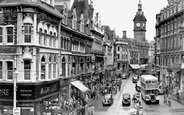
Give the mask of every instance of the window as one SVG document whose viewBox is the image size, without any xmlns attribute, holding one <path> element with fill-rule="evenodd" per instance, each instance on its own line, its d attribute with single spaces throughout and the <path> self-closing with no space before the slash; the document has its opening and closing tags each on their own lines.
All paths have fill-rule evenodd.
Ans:
<svg viewBox="0 0 184 115">
<path fill-rule="evenodd" d="M 28 23 L 24 24 L 24 37 L 25 43 L 31 43 L 31 33 L 32 25 L 30 24 L 26 24 Z"/>
<path fill-rule="evenodd" d="M 49 59 L 49 63 L 48 72 L 48 79 L 51 79 L 52 77 L 52 60 L 50 55 Z"/>
<path fill-rule="evenodd" d="M 7 79 L 13 79 L 13 62 L 9 61 L 7 61 Z"/>
<path fill-rule="evenodd" d="M 54 56 L 53 67 L 53 78 L 56 78 L 57 66 L 56 56 L 55 58 Z"/>
<path fill-rule="evenodd" d="M 66 74 L 66 65 L 65 58 L 63 56 L 62 63 L 62 76 L 65 76 Z"/>
<path fill-rule="evenodd" d="M 120 63 L 117 64 L 117 68 L 119 71 L 120 67 Z"/>
<path fill-rule="evenodd" d="M 39 28 L 39 33 L 40 31 L 39 36 L 39 44 L 42 45 L 42 30 L 43 29 Z"/>
<path fill-rule="evenodd" d="M 2 72 L 3 74 L 2 69 L 3 71 L 2 67 L 2 62 L 0 60 L 0 79 L 4 78 L 2 76 Z"/>
<path fill-rule="evenodd" d="M 13 27 L 7 27 L 7 43 L 13 43 Z"/>
<path fill-rule="evenodd" d="M 44 35 L 45 33 L 44 38 L 44 45 L 46 46 L 47 34 L 47 30 L 44 30 Z"/>
<path fill-rule="evenodd" d="M 2 43 L 3 39 L 3 29 L 4 28 L 0 27 L 0 43 Z"/>
<path fill-rule="evenodd" d="M 118 51 L 120 51 L 120 47 L 118 45 Z"/>
<path fill-rule="evenodd" d="M 24 79 L 26 80 L 30 80 L 31 78 L 31 60 L 24 60 Z"/>
<path fill-rule="evenodd" d="M 45 72 L 46 68 L 45 59 L 46 58 L 42 57 L 41 62 L 41 79 L 45 79 L 46 75 L 45 77 L 45 73 L 46 71 Z"/>
</svg>

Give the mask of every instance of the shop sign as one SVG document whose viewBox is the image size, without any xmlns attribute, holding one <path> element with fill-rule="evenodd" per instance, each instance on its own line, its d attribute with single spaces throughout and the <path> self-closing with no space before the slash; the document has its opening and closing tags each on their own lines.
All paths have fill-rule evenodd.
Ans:
<svg viewBox="0 0 184 115">
<path fill-rule="evenodd" d="M 0 98 L 3 99 L 12 99 L 13 97 L 13 85 L 10 85 L 0 84 Z"/>
<path fill-rule="evenodd" d="M 18 102 L 17 105 L 19 107 L 34 107 L 34 106 L 33 102 Z"/>
<path fill-rule="evenodd" d="M 20 107 L 15 107 L 17 108 L 13 109 L 13 115 L 20 115 Z"/>
<path fill-rule="evenodd" d="M 47 95 L 50 94 L 55 93 L 60 91 L 60 82 L 58 79 L 57 81 L 49 83 L 44 83 L 37 86 L 36 85 L 35 93 L 35 97 L 36 99 Z"/>
</svg>

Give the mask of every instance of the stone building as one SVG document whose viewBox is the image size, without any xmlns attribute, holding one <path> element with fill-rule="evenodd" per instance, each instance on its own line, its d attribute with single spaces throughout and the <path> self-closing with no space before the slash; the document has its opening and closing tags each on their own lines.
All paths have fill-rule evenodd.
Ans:
<svg viewBox="0 0 184 115">
<path fill-rule="evenodd" d="M 115 55 L 116 61 L 115 63 L 116 67 L 116 73 L 119 77 L 120 76 L 126 72 L 128 72 L 129 68 L 128 55 L 128 43 L 126 39 L 127 39 L 126 35 L 126 31 L 123 31 L 123 37 L 121 38 L 118 37 L 114 39 L 116 40 L 115 43 L 116 57 Z"/>
<path fill-rule="evenodd" d="M 11 115 L 13 107 L 13 81 L 16 80 L 17 90 L 17 101 L 16 106 L 21 108 L 21 114 L 31 114 L 38 115 L 46 113 L 52 115 L 58 111 L 67 113 L 68 115 L 74 109 L 69 103 L 69 101 L 75 92 L 81 100 L 83 95 L 79 92 L 84 92 L 88 91 L 91 85 L 92 61 L 91 49 L 93 42 L 89 25 L 91 20 L 88 15 L 90 15 L 92 4 L 87 2 L 83 3 L 72 2 L 65 0 L 64 2 L 55 0 L 61 4 L 55 4 L 53 0 L 32 0 L 5 0 L 0 4 L 1 10 L 0 15 L 1 19 L 0 24 L 0 67 L 0 115 Z M 81 4 L 85 5 L 84 9 L 79 9 Z M 82 12 L 87 11 L 89 12 Z"/>
<path fill-rule="evenodd" d="M 184 36 L 184 18 L 183 20 L 184 14 L 184 2 L 183 0 L 177 1 L 179 0 L 168 0 L 168 5 L 162 9 L 161 10 L 156 16 L 156 34 L 155 38 L 156 48 L 155 60 L 156 66 L 160 67 L 160 79 L 163 83 L 166 89 L 173 93 L 174 96 L 178 90 L 182 90 L 183 92 L 184 84 L 184 74 L 183 70 L 184 66 L 183 61 L 184 63 L 183 54 L 184 48 L 183 44 L 184 39 L 183 34 Z"/>
<path fill-rule="evenodd" d="M 114 51 L 115 47 L 114 44 L 115 34 L 115 30 L 111 30 L 109 26 L 104 26 L 103 24 L 102 28 L 104 32 L 104 34 L 103 45 L 105 49 L 104 62 L 105 75 L 105 79 L 115 79 L 114 74 L 115 76 L 115 72 L 114 59 L 114 54 L 115 56 Z"/>
</svg>

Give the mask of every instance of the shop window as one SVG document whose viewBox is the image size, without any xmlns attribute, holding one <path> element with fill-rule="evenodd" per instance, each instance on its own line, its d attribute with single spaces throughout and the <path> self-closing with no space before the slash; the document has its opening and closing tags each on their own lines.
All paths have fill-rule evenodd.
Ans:
<svg viewBox="0 0 184 115">
<path fill-rule="evenodd" d="M 41 62 L 41 79 L 45 79 L 46 76 L 45 75 L 46 70 L 45 72 L 46 69 L 46 66 L 45 59 L 46 58 L 42 57 Z"/>
<path fill-rule="evenodd" d="M 32 24 L 25 23 L 24 26 L 24 37 L 25 43 L 31 43 L 31 38 L 32 32 L 31 34 Z"/>
<path fill-rule="evenodd" d="M 66 64 L 65 57 L 63 57 L 62 60 L 62 76 L 66 76 Z"/>
<path fill-rule="evenodd" d="M 30 80 L 31 78 L 31 60 L 24 60 L 24 79 L 26 80 Z"/>
<path fill-rule="evenodd" d="M 0 43 L 2 43 L 3 39 L 3 29 L 4 28 L 0 27 Z"/>
<path fill-rule="evenodd" d="M 14 30 L 13 32 L 13 27 L 7 27 L 7 43 L 13 43 L 13 39 L 14 33 L 13 34 Z"/>
<path fill-rule="evenodd" d="M 3 74 L 2 70 L 3 70 L 2 66 L 2 62 L 0 60 L 0 79 L 4 78 L 2 76 L 2 72 Z"/>
<path fill-rule="evenodd" d="M 7 79 L 13 79 L 13 62 L 9 61 L 7 61 Z"/>
</svg>

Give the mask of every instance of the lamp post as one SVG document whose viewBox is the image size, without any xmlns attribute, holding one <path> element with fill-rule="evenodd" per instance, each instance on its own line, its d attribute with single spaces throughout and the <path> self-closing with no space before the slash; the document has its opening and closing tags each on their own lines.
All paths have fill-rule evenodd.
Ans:
<svg viewBox="0 0 184 115">
<path fill-rule="evenodd" d="M 16 107 L 16 100 L 17 102 L 16 98 L 17 84 L 16 85 L 17 81 L 18 70 L 17 72 L 16 68 L 14 68 L 14 74 L 13 78 L 14 84 L 14 92 L 13 105 L 13 109 L 17 108 Z"/>
</svg>

